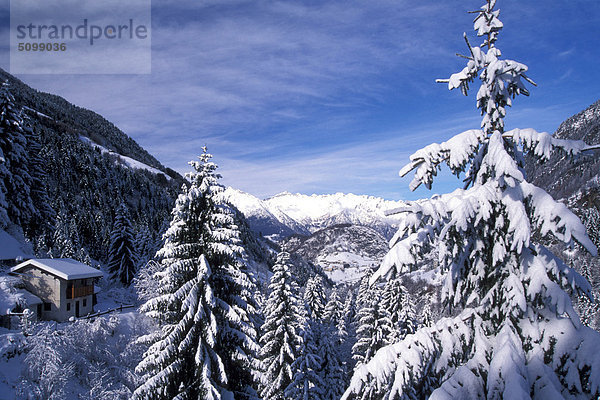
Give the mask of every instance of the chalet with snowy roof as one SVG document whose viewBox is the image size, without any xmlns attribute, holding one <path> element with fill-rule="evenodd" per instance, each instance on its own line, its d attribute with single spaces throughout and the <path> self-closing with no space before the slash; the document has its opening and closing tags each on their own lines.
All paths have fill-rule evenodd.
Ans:
<svg viewBox="0 0 600 400">
<path fill-rule="evenodd" d="M 48 320 L 65 321 L 72 317 L 79 317 L 92 313 L 95 302 L 95 290 L 94 282 L 103 276 L 102 272 L 87 265 L 71 259 L 29 259 L 10 269 L 10 274 L 20 276 L 26 290 L 41 299 L 41 303 L 36 306 L 35 312 L 38 319 Z"/>
</svg>

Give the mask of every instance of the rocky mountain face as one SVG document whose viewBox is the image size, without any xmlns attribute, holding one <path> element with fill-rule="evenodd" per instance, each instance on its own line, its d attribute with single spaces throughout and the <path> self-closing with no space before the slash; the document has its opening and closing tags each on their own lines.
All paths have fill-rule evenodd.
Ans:
<svg viewBox="0 0 600 400">
<path fill-rule="evenodd" d="M 280 244 L 283 249 L 296 254 L 316 265 L 320 266 L 330 279 L 336 283 L 348 283 L 357 281 L 366 273 L 376 267 L 388 251 L 388 242 L 381 234 L 371 227 L 356 225 L 342 224 L 333 226 L 317 231 L 309 236 L 299 235 L 294 235 L 282 240 Z"/>
<path fill-rule="evenodd" d="M 567 199 L 575 195 L 586 197 L 592 194 L 594 198 L 599 196 L 595 195 L 600 182 L 600 151 L 593 154 L 588 154 L 572 160 L 560 155 L 555 155 L 548 161 L 542 165 L 536 165 L 530 160 L 525 161 L 528 180 L 536 185 L 545 189 L 554 197 Z M 600 144 L 600 100 L 583 111 L 569 118 L 562 123 L 554 134 L 555 138 L 581 140 L 589 144 Z"/>
</svg>

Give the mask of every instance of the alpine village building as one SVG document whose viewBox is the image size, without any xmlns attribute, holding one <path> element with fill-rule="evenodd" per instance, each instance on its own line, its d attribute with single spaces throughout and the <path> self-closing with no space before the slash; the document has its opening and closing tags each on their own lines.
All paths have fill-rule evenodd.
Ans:
<svg viewBox="0 0 600 400">
<path fill-rule="evenodd" d="M 72 259 L 29 259 L 10 269 L 10 274 L 20 277 L 26 290 L 40 299 L 39 304 L 29 304 L 27 308 L 34 312 L 38 320 L 54 320 L 60 322 L 66 321 L 73 317 L 77 318 L 93 313 L 93 308 L 96 302 L 94 281 L 103 276 L 103 272 Z"/>
</svg>

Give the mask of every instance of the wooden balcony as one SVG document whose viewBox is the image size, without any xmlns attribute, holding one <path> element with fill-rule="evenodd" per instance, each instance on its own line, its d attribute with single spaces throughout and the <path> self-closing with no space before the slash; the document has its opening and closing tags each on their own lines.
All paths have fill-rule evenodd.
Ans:
<svg viewBox="0 0 600 400">
<path fill-rule="evenodd" d="M 73 287 L 71 286 L 67 287 L 66 297 L 67 299 L 71 299 L 80 297 L 84 297 L 89 295 L 93 295 L 94 291 L 94 286 L 92 285 L 90 286 Z"/>
</svg>

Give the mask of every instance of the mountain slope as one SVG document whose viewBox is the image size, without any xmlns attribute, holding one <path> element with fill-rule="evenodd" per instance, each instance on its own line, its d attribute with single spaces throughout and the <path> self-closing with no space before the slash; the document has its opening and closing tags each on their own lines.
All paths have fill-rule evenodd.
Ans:
<svg viewBox="0 0 600 400">
<path fill-rule="evenodd" d="M 225 192 L 226 197 L 238 210 L 244 214 L 252 230 L 261 235 L 267 236 L 286 237 L 296 233 L 309 234 L 309 231 L 284 213 L 274 208 L 269 208 L 267 204 L 254 196 L 236 189 L 229 187 Z"/>
<path fill-rule="evenodd" d="M 377 267 L 389 249 L 387 241 L 381 234 L 371 227 L 356 225 L 342 224 L 333 226 L 317 231 L 309 236 L 295 235 L 288 237 L 281 242 L 281 246 L 288 251 L 295 253 L 307 260 L 321 267 L 328 277 L 337 283 L 346 283 L 359 280 L 363 275 L 371 269 Z"/>
<path fill-rule="evenodd" d="M 88 137 L 100 145 L 119 154 L 132 158 L 162 171 L 168 174 L 177 176 L 178 174 L 162 165 L 159 161 L 113 124 L 97 113 L 77 106 L 70 103 L 62 97 L 52 94 L 41 92 L 30 87 L 15 77 L 0 68 L 0 80 L 9 82 L 11 91 L 19 105 L 24 107 L 25 113 L 31 117 L 38 120 L 47 119 L 46 123 L 54 125 L 56 130 L 64 134 L 75 133 Z"/>
<path fill-rule="evenodd" d="M 34 246 L 35 252 L 40 256 L 71 257 L 90 262 L 89 258 L 105 261 L 116 208 L 123 203 L 127 206 L 135 231 L 147 230 L 152 233 L 150 239 L 154 244 L 158 241 L 168 219 L 176 196 L 183 181 L 182 177 L 165 167 L 130 138 L 112 124 L 96 113 L 73 105 L 57 96 L 37 91 L 0 69 L 0 79 L 8 79 L 8 89 L 14 97 L 14 108 L 22 111 L 24 129 L 27 133 L 24 146 L 26 157 L 22 164 L 27 166 L 29 172 L 37 177 L 36 185 L 31 188 L 31 193 L 38 192 L 36 208 L 45 210 L 41 217 L 34 218 L 35 225 L 23 226 L 17 221 L 10 221 L 19 226 Z M 16 194 L 6 193 L 10 197 Z"/>
<path fill-rule="evenodd" d="M 600 179 L 600 154 L 591 154 L 570 160 L 560 155 L 554 155 L 541 167 L 534 168 L 535 164 L 527 159 L 526 166 L 528 180 L 547 191 L 555 198 L 568 198 L 581 191 L 587 192 L 599 185 Z M 569 118 L 562 123 L 554 134 L 555 138 L 582 140 L 589 144 L 595 144 L 600 143 L 600 100 L 583 111 Z"/>
</svg>

